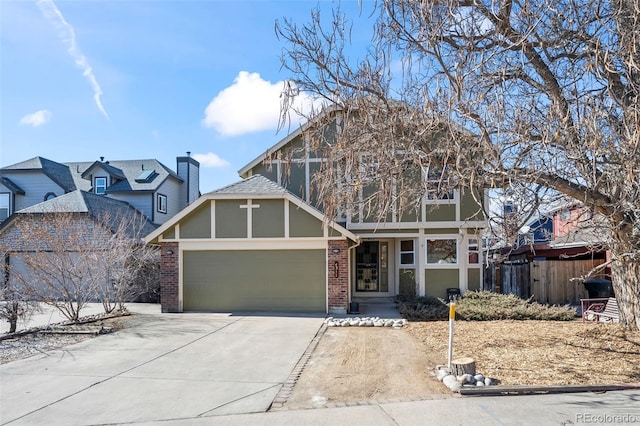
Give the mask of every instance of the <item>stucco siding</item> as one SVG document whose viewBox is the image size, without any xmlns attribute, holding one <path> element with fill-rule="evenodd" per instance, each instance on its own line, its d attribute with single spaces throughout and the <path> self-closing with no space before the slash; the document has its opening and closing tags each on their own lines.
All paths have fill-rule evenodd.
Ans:
<svg viewBox="0 0 640 426">
<path fill-rule="evenodd" d="M 215 227 L 215 234 L 216 238 L 247 238 L 247 209 L 239 206 L 246 204 L 248 200 L 217 200 L 215 204 L 215 216 L 216 220 Z"/>
<path fill-rule="evenodd" d="M 290 237 L 322 237 L 323 235 L 322 221 L 311 215 L 305 211 L 296 207 L 295 205 L 290 204 L 289 209 Z"/>
<path fill-rule="evenodd" d="M 180 237 L 185 239 L 198 238 L 211 238 L 211 203 L 206 202 L 182 220 L 180 226 Z"/>
<path fill-rule="evenodd" d="M 284 217 L 284 212 L 285 204 L 283 200 L 273 200 L 264 199 L 254 201 L 259 207 L 252 210 L 252 233 L 254 238 L 283 238 L 285 234 Z"/>
<path fill-rule="evenodd" d="M 425 269 L 425 281 L 426 285 L 425 290 L 425 295 L 442 298 L 446 298 L 447 288 L 459 288 L 459 269 Z"/>
</svg>

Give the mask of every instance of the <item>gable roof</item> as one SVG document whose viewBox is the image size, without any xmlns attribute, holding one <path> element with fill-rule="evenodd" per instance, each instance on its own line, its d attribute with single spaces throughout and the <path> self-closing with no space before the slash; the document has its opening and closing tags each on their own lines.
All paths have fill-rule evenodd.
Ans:
<svg viewBox="0 0 640 426">
<path fill-rule="evenodd" d="M 246 173 L 264 161 L 267 156 L 272 152 L 276 152 L 296 138 L 302 134 L 304 129 L 306 129 L 307 125 L 304 125 L 299 127 L 294 131 L 286 136 L 275 144 L 246 165 L 239 170 L 238 169 L 238 173 L 241 177 L 245 177 Z"/>
<path fill-rule="evenodd" d="M 82 179 L 87 179 L 95 168 L 101 168 L 111 176 L 120 179 L 126 179 L 126 177 L 122 171 L 122 170 L 111 165 L 110 162 L 104 162 L 96 161 L 84 171 L 81 175 Z"/>
<path fill-rule="evenodd" d="M 326 218 L 324 214 L 276 183 L 261 175 L 257 174 L 249 177 L 243 180 L 205 194 L 204 194 L 191 204 L 159 227 L 154 231 L 145 237 L 145 242 L 150 243 L 200 206 L 207 201 L 219 199 L 229 199 L 244 198 L 259 199 L 280 198 L 288 200 L 299 208 L 310 214 L 319 220 L 324 222 Z M 359 237 L 354 234 L 334 221 L 329 221 L 328 226 L 334 229 L 342 235 L 354 241 L 358 241 Z"/>
<path fill-rule="evenodd" d="M 152 224 L 147 217 L 126 202 L 80 190 L 77 190 L 15 212 L 9 220 L 5 221 L 0 229 L 4 228 L 18 216 L 28 214 L 80 213 L 89 215 L 94 218 L 103 221 L 114 233 L 125 219 L 129 225 L 125 231 L 131 237 L 147 235 L 155 229 L 156 225 Z"/>
<path fill-rule="evenodd" d="M 61 187 L 66 193 L 77 189 L 73 178 L 69 169 L 66 165 L 38 156 L 0 169 L 0 173 L 8 171 L 11 172 L 29 171 L 40 170 L 53 181 Z"/>
</svg>

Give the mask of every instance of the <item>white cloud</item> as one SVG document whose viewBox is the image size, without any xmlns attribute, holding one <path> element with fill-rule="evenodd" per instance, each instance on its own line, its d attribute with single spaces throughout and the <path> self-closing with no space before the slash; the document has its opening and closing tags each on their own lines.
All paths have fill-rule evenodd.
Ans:
<svg viewBox="0 0 640 426">
<path fill-rule="evenodd" d="M 27 114 L 21 118 L 19 123 L 22 125 L 30 125 L 34 127 L 37 127 L 46 123 L 51 120 L 52 114 L 49 110 L 40 110 L 31 114 Z"/>
<path fill-rule="evenodd" d="M 278 124 L 280 112 L 280 95 L 284 86 L 284 81 L 273 83 L 262 79 L 258 73 L 250 73 L 246 71 L 241 71 L 234 80 L 233 84 L 217 94 L 208 105 L 205 110 L 205 116 L 202 121 L 203 126 L 214 129 L 223 136 L 234 136 L 271 129 L 276 129 Z M 311 103 L 307 95 L 301 94 L 296 105 L 309 104 L 306 110 L 310 109 Z"/>
<path fill-rule="evenodd" d="M 53 0 L 39 0 L 37 3 L 44 16 L 58 28 L 60 32 L 59 35 L 62 41 L 67 47 L 67 51 L 74 60 L 75 64 L 82 70 L 82 74 L 86 78 L 93 90 L 95 104 L 102 114 L 108 119 L 109 117 L 101 101 L 101 97 L 103 93 L 101 88 L 93 72 L 92 68 L 87 59 L 77 46 L 74 27 L 68 23 L 57 7 Z"/>
<path fill-rule="evenodd" d="M 194 154 L 193 158 L 197 161 L 204 167 L 217 168 L 221 168 L 229 166 L 229 162 L 223 159 L 216 154 L 211 152 L 204 154 Z"/>
</svg>

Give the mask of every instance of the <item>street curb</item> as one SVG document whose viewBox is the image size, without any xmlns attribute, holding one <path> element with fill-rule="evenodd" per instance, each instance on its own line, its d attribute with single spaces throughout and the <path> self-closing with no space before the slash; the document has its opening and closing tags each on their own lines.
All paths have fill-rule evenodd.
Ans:
<svg viewBox="0 0 640 426">
<path fill-rule="evenodd" d="M 611 391 L 628 390 L 640 390 L 640 383 L 633 383 L 629 384 L 616 384 L 594 385 L 561 385 L 539 386 L 500 386 L 478 387 L 461 388 L 458 393 L 465 396 L 507 396 L 522 395 L 541 394 L 572 393 L 591 392 L 598 393 Z"/>
</svg>

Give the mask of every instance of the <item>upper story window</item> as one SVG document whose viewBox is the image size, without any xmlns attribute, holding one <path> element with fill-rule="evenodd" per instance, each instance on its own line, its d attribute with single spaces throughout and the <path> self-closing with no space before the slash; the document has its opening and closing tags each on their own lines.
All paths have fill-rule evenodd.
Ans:
<svg viewBox="0 0 640 426">
<path fill-rule="evenodd" d="M 165 195 L 159 194 L 157 196 L 157 211 L 161 213 L 167 213 L 167 198 Z"/>
<path fill-rule="evenodd" d="M 400 264 L 404 266 L 415 265 L 415 253 L 414 240 L 400 240 Z"/>
<path fill-rule="evenodd" d="M 2 194 L 0 194 L 0 222 L 3 221 L 9 217 L 11 212 L 10 211 L 10 194 L 6 193 Z"/>
<path fill-rule="evenodd" d="M 427 265 L 447 264 L 452 265 L 458 263 L 458 254 L 457 239 L 453 238 L 428 238 L 426 241 L 426 261 Z"/>
<path fill-rule="evenodd" d="M 107 178 L 105 177 L 96 177 L 94 180 L 94 193 L 99 195 L 103 195 L 106 193 L 107 185 Z"/>
<path fill-rule="evenodd" d="M 447 172 L 446 169 L 435 167 L 430 167 L 425 170 L 427 200 L 432 202 L 451 201 L 455 200 L 455 192 Z"/>
</svg>

